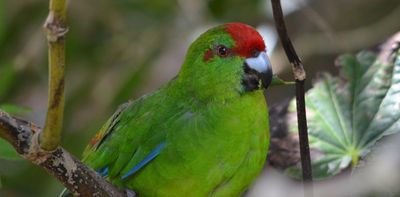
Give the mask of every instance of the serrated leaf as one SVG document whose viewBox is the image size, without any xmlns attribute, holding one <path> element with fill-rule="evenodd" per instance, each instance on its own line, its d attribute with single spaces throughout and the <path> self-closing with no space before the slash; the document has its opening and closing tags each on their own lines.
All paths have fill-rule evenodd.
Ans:
<svg viewBox="0 0 400 197">
<path fill-rule="evenodd" d="M 396 133 L 400 131 L 400 55 L 396 56 L 394 64 L 383 64 L 377 60 L 375 54 L 368 52 L 361 52 L 356 57 L 349 55 L 344 55 L 339 58 L 339 62 L 342 67 L 343 77 L 333 77 L 327 73 L 323 75 L 306 94 L 306 101 L 307 119 L 309 130 L 310 146 L 322 152 L 322 156 L 313 160 L 313 169 L 315 178 L 321 178 L 337 174 L 344 169 L 357 164 L 360 158 L 367 154 L 375 143 L 384 136 Z"/>
<path fill-rule="evenodd" d="M 9 143 L 4 140 L 0 138 L 0 159 L 13 160 L 17 160 L 21 159 L 21 158 L 15 150 Z"/>
</svg>

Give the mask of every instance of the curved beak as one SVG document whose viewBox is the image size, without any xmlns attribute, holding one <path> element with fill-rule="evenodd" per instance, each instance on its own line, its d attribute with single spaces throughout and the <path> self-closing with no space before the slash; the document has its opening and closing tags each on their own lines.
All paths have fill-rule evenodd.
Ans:
<svg viewBox="0 0 400 197">
<path fill-rule="evenodd" d="M 254 57 L 248 58 L 247 58 L 244 63 L 244 68 L 245 76 L 243 80 L 243 85 L 245 86 L 246 90 L 251 90 L 258 89 L 259 87 L 259 82 L 261 79 L 261 83 L 262 87 L 266 89 L 270 84 L 272 80 L 272 67 L 269 59 L 265 51 L 263 51 Z"/>
</svg>

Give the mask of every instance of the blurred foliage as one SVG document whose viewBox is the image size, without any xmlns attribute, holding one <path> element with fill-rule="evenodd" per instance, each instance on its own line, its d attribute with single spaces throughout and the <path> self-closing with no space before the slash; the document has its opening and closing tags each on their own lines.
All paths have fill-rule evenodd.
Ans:
<svg viewBox="0 0 400 197">
<path fill-rule="evenodd" d="M 9 63 L 1 63 L 0 61 L 0 103 L 6 97 L 12 87 L 12 85 L 16 79 L 14 67 Z"/>
<path fill-rule="evenodd" d="M 5 8 L 4 1 L 0 1 L 0 46 L 3 41 L 3 39 L 5 31 L 6 23 L 5 12 Z"/>
<path fill-rule="evenodd" d="M 2 139 L 0 139 L 0 159 L 11 160 L 21 159 L 21 158 L 16 152 L 14 149 L 9 143 Z"/>
<path fill-rule="evenodd" d="M 265 7 L 264 5 L 265 1 L 261 0 L 249 0 L 245 3 L 241 0 L 210 0 L 208 3 L 209 10 L 213 17 L 223 21 L 242 21 L 252 25 L 257 25 L 256 21 L 257 22 L 265 18 Z M 240 14 L 238 14 L 238 10 L 240 10 Z"/>
<path fill-rule="evenodd" d="M 262 26 L 273 27 L 269 1 L 257 0 L 131 0 L 108 1 L 104 0 L 88 0 L 86 1 L 69 1 L 68 19 L 69 29 L 66 40 L 67 54 L 66 81 L 66 103 L 64 129 L 62 143 L 65 148 L 78 157 L 91 136 L 97 131 L 119 104 L 154 90 L 176 75 L 188 46 L 192 39 L 208 27 L 225 22 L 236 21 L 244 22 L 257 27 Z M 400 2 L 396 0 L 358 0 L 351 1 L 343 0 L 336 1 L 322 0 L 297 1 L 285 0 L 284 7 L 291 3 L 295 9 L 287 13 L 287 24 L 295 46 L 307 68 L 308 76 L 314 76 L 315 72 L 325 70 L 336 72 L 330 65 L 338 54 L 371 47 L 397 31 L 398 17 L 388 17 L 399 13 Z M 47 95 L 47 48 L 42 26 L 48 11 L 48 1 L 40 0 L 14 1 L 10 0 L 0 0 L 0 104 L 10 103 L 20 106 L 28 106 L 33 110 L 29 113 L 18 114 L 42 126 L 45 118 Z M 25 161 L 0 160 L 0 171 L 3 187 L 0 191 L 0 196 L 55 196 L 63 187 L 44 171 Z M 276 48 L 271 55 L 271 60 L 275 70 L 284 76 L 291 76 L 290 66 L 280 48 Z M 292 95 L 293 91 L 291 86 L 278 86 L 270 89 L 267 96 L 270 104 Z"/>
<path fill-rule="evenodd" d="M 357 166 L 360 158 L 365 157 L 379 140 L 384 136 L 394 134 L 400 132 L 400 110 L 398 110 L 400 103 L 400 53 L 395 58 L 394 63 L 385 63 L 375 57 L 377 56 L 370 52 L 361 52 L 355 57 L 351 55 L 343 55 L 338 60 L 340 66 L 343 72 L 343 76 L 339 77 L 333 77 L 327 73 L 323 75 L 306 94 L 306 108 L 308 115 L 308 119 L 310 143 L 310 147 L 319 151 L 323 154 L 313 159 L 313 176 L 318 179 L 335 175 L 351 166 L 352 169 Z M 295 176 L 299 175 L 298 171 L 292 168 L 286 172 Z M 295 113 L 294 99 L 290 108 L 291 112 Z M 291 122 L 296 131 L 296 119 Z"/>
</svg>

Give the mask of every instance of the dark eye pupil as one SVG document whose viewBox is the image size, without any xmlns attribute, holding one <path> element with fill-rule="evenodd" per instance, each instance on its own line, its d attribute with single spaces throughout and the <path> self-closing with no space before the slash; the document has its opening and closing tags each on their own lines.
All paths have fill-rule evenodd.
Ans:
<svg viewBox="0 0 400 197">
<path fill-rule="evenodd" d="M 226 56 L 228 53 L 228 49 L 224 46 L 218 46 L 217 51 L 218 49 L 218 55 L 221 56 Z"/>
</svg>

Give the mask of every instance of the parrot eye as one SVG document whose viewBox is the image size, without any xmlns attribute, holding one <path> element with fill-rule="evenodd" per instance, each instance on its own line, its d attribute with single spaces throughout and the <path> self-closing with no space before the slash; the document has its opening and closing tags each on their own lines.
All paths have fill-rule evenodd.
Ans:
<svg viewBox="0 0 400 197">
<path fill-rule="evenodd" d="M 218 56 L 222 57 L 226 57 L 228 54 L 228 48 L 223 45 L 218 45 L 216 49 L 217 50 Z"/>
</svg>

